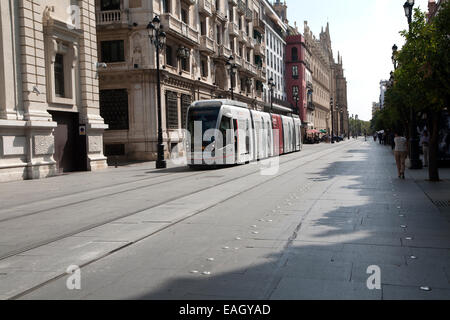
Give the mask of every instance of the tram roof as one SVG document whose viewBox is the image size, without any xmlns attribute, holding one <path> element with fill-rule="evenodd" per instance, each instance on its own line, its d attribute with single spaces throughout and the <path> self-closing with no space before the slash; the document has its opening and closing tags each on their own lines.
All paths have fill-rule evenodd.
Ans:
<svg viewBox="0 0 450 320">
<path fill-rule="evenodd" d="M 233 106 L 248 109 L 248 105 L 242 102 L 226 99 L 215 99 L 213 100 L 205 100 L 197 101 L 192 104 L 193 107 L 219 107 L 224 105 L 229 106 Z"/>
</svg>

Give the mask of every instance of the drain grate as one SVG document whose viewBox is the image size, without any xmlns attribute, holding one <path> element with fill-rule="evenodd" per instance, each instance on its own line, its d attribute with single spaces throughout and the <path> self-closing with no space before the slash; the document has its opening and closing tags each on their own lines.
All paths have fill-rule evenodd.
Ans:
<svg viewBox="0 0 450 320">
<path fill-rule="evenodd" d="M 439 208 L 450 208 L 450 200 L 433 200 L 433 203 Z"/>
</svg>

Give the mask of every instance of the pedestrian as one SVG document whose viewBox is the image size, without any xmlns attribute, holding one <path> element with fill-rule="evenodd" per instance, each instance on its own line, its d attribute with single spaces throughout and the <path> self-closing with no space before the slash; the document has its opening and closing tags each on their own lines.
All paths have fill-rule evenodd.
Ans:
<svg viewBox="0 0 450 320">
<path fill-rule="evenodd" d="M 424 161 L 424 167 L 428 167 L 429 163 L 429 139 L 428 132 L 425 130 L 424 130 L 421 138 L 420 145 L 422 146 Z"/>
<path fill-rule="evenodd" d="M 377 139 L 377 133 L 374 133 L 373 137 L 374 141 L 375 143 Z"/>
<path fill-rule="evenodd" d="M 397 133 L 395 133 L 395 139 L 394 137 L 395 147 L 394 152 L 398 173 L 398 177 L 401 179 L 405 179 L 405 174 L 404 176 L 406 164 L 405 163 L 408 149 L 407 148 L 407 140 L 405 137 L 401 136 Z"/>
</svg>

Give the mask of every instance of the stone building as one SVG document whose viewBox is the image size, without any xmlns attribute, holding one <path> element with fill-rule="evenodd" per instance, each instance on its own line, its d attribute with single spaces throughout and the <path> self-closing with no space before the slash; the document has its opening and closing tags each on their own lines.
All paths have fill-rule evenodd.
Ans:
<svg viewBox="0 0 450 320">
<path fill-rule="evenodd" d="M 41 178 L 76 170 L 96 170 L 106 167 L 106 159 L 103 154 L 103 131 L 107 128 L 99 113 L 98 85 L 96 76 L 97 58 L 95 12 L 94 0 L 1 0 L 0 6 L 0 181 Z"/>
<path fill-rule="evenodd" d="M 261 17 L 260 0 L 197 0 L 96 0 L 98 46 L 101 61 L 107 64 L 106 68 L 100 70 L 100 98 L 101 114 L 110 128 L 105 133 L 105 151 L 107 155 L 132 160 L 155 160 L 157 153 L 157 129 L 156 60 L 155 47 L 150 43 L 146 26 L 155 16 L 159 16 L 168 41 L 159 56 L 161 67 L 162 124 L 166 156 L 183 156 L 183 129 L 185 125 L 187 108 L 195 100 L 218 98 L 230 98 L 233 86 L 234 99 L 242 101 L 257 109 L 264 109 L 263 93 L 266 77 L 264 23 Z M 232 55 L 238 69 L 232 80 L 225 64 Z"/>
<path fill-rule="evenodd" d="M 330 58 L 330 53 L 324 43 L 327 33 L 329 36 L 329 30 L 327 26 L 326 34 L 321 33 L 321 39 L 316 39 L 305 20 L 304 29 L 304 34 L 305 42 L 311 53 L 310 59 L 310 66 L 312 73 L 313 101 L 314 109 L 314 129 L 319 130 L 325 130 L 331 134 L 331 115 L 330 100 L 332 96 L 332 84 L 333 84 L 331 71 Z"/>
<path fill-rule="evenodd" d="M 347 81 L 344 73 L 342 57 L 338 52 L 338 59 L 337 63 L 334 63 L 334 79 L 332 80 L 336 82 L 335 89 L 336 87 L 335 100 L 335 109 L 334 107 L 335 115 L 334 117 L 335 121 L 335 130 L 336 134 L 341 135 L 347 135 L 349 132 L 349 115 L 348 110 L 347 87 Z"/>
</svg>

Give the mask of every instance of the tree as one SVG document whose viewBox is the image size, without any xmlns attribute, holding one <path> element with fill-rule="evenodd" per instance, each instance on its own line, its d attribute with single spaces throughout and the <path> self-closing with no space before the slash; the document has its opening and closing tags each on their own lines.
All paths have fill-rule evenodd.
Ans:
<svg viewBox="0 0 450 320">
<path fill-rule="evenodd" d="M 399 67 L 394 73 L 394 80 L 392 86 L 386 91 L 386 104 L 388 111 L 390 125 L 393 126 L 401 124 L 404 128 L 408 127 L 408 115 L 411 111 L 427 118 L 427 127 L 430 132 L 430 156 L 429 177 L 430 181 L 439 181 L 438 162 L 438 150 L 439 118 L 442 111 L 448 106 L 450 90 L 450 61 L 449 57 L 450 47 L 450 3 L 446 2 L 441 5 L 440 13 L 432 20 L 427 22 L 425 14 L 418 9 L 415 10 L 414 18 L 411 24 L 410 31 L 402 31 L 401 35 L 406 38 L 406 43 L 396 56 Z"/>
</svg>

